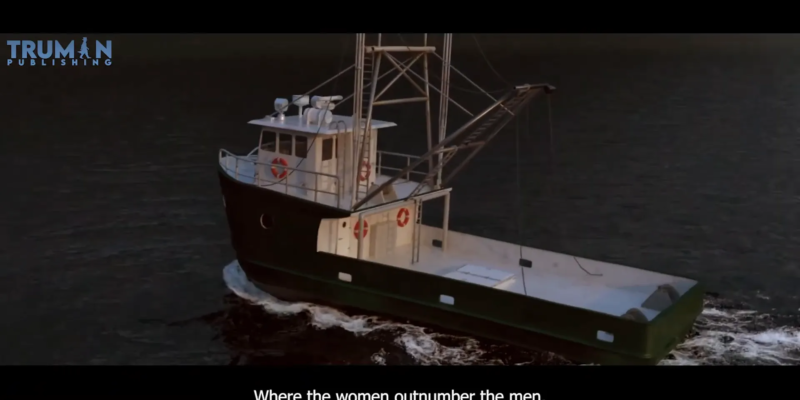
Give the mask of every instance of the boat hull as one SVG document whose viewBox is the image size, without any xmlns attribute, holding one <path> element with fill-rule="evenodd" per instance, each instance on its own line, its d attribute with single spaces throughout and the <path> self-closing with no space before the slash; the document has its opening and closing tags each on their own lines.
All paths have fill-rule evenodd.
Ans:
<svg viewBox="0 0 800 400">
<path fill-rule="evenodd" d="M 440 308 L 435 305 L 394 298 L 380 293 L 357 289 L 332 282 L 305 277 L 277 269 L 239 260 L 241 266 L 250 280 L 259 288 L 281 299 L 292 301 L 303 301 L 336 306 L 350 307 L 376 313 L 385 314 L 474 336 L 502 342 L 537 351 L 551 351 L 575 362 L 615 365 L 656 365 L 667 353 L 652 357 L 623 354 L 558 338 L 556 332 L 540 333 L 485 319 L 457 313 Z M 691 324 L 683 334 L 688 333 Z"/>
<path fill-rule="evenodd" d="M 536 350 L 551 351 L 578 362 L 605 364 L 657 364 L 686 336 L 702 309 L 703 289 L 697 284 L 651 321 L 644 323 L 522 295 L 392 266 L 316 251 L 318 226 L 323 218 L 347 218 L 349 212 L 287 196 L 281 193 L 238 182 L 221 169 L 219 176 L 233 244 L 239 263 L 250 280 L 262 289 L 280 298 L 324 303 L 355 308 L 402 318 Z M 613 334 L 613 342 L 598 340 L 600 331 Z M 266 229 L 260 221 L 268 213 L 273 223 Z M 454 304 L 441 303 L 442 294 L 454 299 Z M 349 277 L 349 281 L 340 279 L 342 273 Z"/>
</svg>

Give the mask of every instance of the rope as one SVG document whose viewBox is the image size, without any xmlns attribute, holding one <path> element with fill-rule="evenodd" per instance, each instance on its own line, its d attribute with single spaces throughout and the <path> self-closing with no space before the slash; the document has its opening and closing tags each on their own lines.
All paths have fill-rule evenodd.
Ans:
<svg viewBox="0 0 800 400">
<path fill-rule="evenodd" d="M 548 121 L 549 131 L 549 148 L 551 157 L 551 161 L 554 160 L 554 151 L 553 130 L 553 126 L 552 111 L 551 100 L 550 95 L 546 96 L 547 100 Z"/>
<path fill-rule="evenodd" d="M 472 37 L 481 55 L 488 66 L 495 75 L 503 82 L 508 86 L 513 87 L 514 85 L 508 82 L 494 67 L 485 54 L 476 36 L 472 33 Z"/>
<path fill-rule="evenodd" d="M 489 91 L 481 89 L 480 90 L 476 90 L 464 88 L 454 85 L 450 82 L 449 87 L 451 89 L 455 89 L 459 90 L 463 92 L 474 94 L 480 94 L 499 93 L 507 91 L 507 89 L 503 88 Z M 429 70 L 429 74 L 432 75 L 441 82 L 442 81 L 441 77 L 434 72 L 430 71 Z M 408 47 L 408 44 L 403 37 L 402 34 L 397 34 L 400 40 Z M 438 54 L 434 53 L 433 54 L 441 59 Z M 452 62 L 451 67 L 454 71 L 456 67 L 452 67 Z"/>
<path fill-rule="evenodd" d="M 516 180 L 517 202 L 517 210 L 518 214 L 517 221 L 517 225 L 519 248 L 519 256 L 520 260 L 523 259 L 523 248 L 522 244 L 523 228 L 523 202 L 521 178 L 521 167 L 520 144 L 520 119 L 516 118 L 516 132 L 515 136 L 516 146 Z M 524 267 L 520 266 L 524 293 L 527 296 Z M 526 109 L 526 116 L 527 114 L 527 107 Z"/>
<path fill-rule="evenodd" d="M 550 96 L 547 96 L 547 107 L 549 136 L 548 140 L 549 154 L 549 160 L 548 165 L 550 172 L 550 176 L 546 183 L 547 193 L 548 195 L 552 196 L 553 192 L 552 183 L 552 178 L 555 173 L 555 156 L 554 143 L 553 126 L 552 111 L 551 100 Z"/>
<path fill-rule="evenodd" d="M 549 139 L 550 161 L 551 173 L 554 173 L 555 168 L 554 147 L 553 123 L 552 114 L 552 108 L 550 96 L 547 96 L 547 107 L 549 131 Z M 590 276 L 603 276 L 603 273 L 593 273 L 584 268 L 579 261 L 577 257 L 573 256 L 574 260 L 580 269 L 586 274 Z M 529 139 L 533 144 L 533 141 L 529 133 Z M 529 119 L 529 114 L 526 114 L 526 119 Z M 548 190 L 550 190 L 550 185 L 548 181 Z"/>
</svg>

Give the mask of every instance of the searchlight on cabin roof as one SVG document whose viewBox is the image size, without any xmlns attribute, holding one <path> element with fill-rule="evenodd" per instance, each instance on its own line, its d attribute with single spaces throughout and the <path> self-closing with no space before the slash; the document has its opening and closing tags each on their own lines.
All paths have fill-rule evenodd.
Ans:
<svg viewBox="0 0 800 400">
<path fill-rule="evenodd" d="M 289 102 L 288 99 L 282 98 L 277 98 L 274 103 L 274 107 L 275 111 L 279 113 L 279 119 L 284 121 L 285 117 L 284 113 L 288 110 L 289 106 Z"/>
<path fill-rule="evenodd" d="M 311 98 L 311 103 L 312 107 L 325 110 L 333 111 L 336 105 L 332 102 L 340 101 L 344 98 L 338 94 L 333 96 L 315 96 Z"/>
</svg>

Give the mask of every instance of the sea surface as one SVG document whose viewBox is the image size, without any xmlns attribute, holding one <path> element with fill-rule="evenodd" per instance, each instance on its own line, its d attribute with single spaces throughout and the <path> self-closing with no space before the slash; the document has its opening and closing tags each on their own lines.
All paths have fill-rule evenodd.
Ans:
<svg viewBox="0 0 800 400">
<path fill-rule="evenodd" d="M 312 304 L 284 302 L 252 287 L 235 262 L 215 171 L 218 148 L 245 153 L 257 145 L 259 131 L 245 123 L 273 112 L 273 99 L 303 93 L 352 62 L 352 54 L 239 54 L 213 57 L 224 41 L 212 43 L 204 57 L 162 57 L 156 60 L 126 57 L 119 45 L 111 67 L 71 68 L 0 66 L 0 166 L 5 174 L 0 202 L 0 350 L 4 364 L 565 364 L 568 360 L 398 320 Z M 540 48 L 485 51 L 492 66 L 477 52 L 454 56 L 454 65 L 491 91 L 510 83 L 551 83 L 559 88 L 551 100 L 552 125 L 548 124 L 548 104 L 540 98 L 531 105 L 529 122 L 509 126 L 455 181 L 450 229 L 546 249 L 698 279 L 708 286 L 707 306 L 689 339 L 675 350 L 664 364 L 800 364 L 800 112 L 800 55 L 772 49 L 742 51 L 644 50 L 640 39 L 635 50 L 597 48 L 587 51 Z M 421 152 L 425 145 L 422 107 L 379 110 L 377 117 L 400 125 L 382 135 L 379 147 L 399 152 Z M 473 111 L 489 103 L 464 80 L 454 76 L 452 96 Z M 351 93 L 353 80 L 342 78 L 319 95 Z M 466 119 L 451 105 L 451 131 Z"/>
</svg>

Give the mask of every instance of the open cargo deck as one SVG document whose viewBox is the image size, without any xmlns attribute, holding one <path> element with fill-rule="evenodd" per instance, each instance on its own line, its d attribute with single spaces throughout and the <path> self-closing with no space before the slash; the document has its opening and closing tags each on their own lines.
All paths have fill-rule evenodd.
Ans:
<svg viewBox="0 0 800 400">
<path fill-rule="evenodd" d="M 670 285 L 680 298 L 698 283 L 689 279 L 532 248 L 456 232 L 449 231 L 447 252 L 433 245 L 421 247 L 420 262 L 414 263 L 404 254 L 410 254 L 410 249 L 398 249 L 399 256 L 387 256 L 374 260 L 380 263 L 480 285 L 486 287 L 615 316 L 622 316 L 632 308 L 638 308 L 648 320 L 653 320 L 672 303 L 668 293 L 659 292 L 659 286 Z M 422 225 L 422 243 L 431 243 L 442 236 L 441 229 Z M 519 258 L 531 261 L 531 267 L 519 267 Z"/>
</svg>

